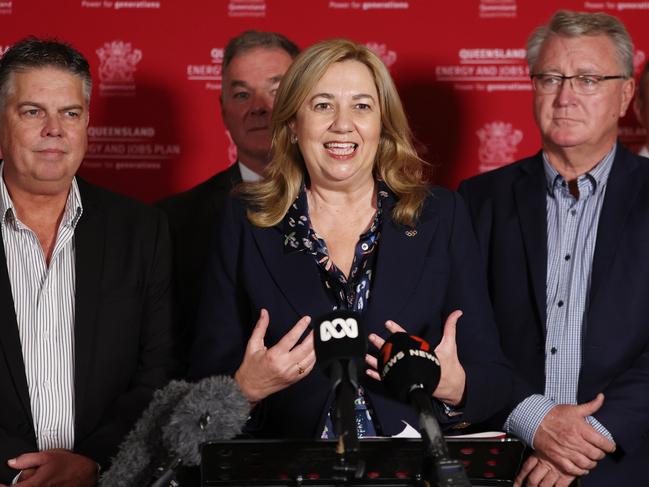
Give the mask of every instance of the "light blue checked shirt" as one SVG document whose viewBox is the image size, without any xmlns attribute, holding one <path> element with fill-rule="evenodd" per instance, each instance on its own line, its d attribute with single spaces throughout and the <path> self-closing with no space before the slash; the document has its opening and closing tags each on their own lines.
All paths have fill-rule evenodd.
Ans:
<svg viewBox="0 0 649 487">
<path fill-rule="evenodd" d="M 504 426 L 505 430 L 519 437 L 531 446 L 538 427 L 547 413 L 557 404 L 576 404 L 581 360 L 582 332 L 587 325 L 586 321 L 594 251 L 599 220 L 608 180 L 616 149 L 616 145 L 591 171 L 577 178 L 578 199 L 571 195 L 566 181 L 549 162 L 544 152 L 543 157 L 547 186 L 546 206 L 547 230 L 547 248 L 546 307 L 547 313 L 545 347 L 545 394 L 534 394 L 521 401 L 507 419 Z M 588 422 L 599 432 L 612 441 L 612 434 L 593 417 L 589 415 Z"/>
</svg>

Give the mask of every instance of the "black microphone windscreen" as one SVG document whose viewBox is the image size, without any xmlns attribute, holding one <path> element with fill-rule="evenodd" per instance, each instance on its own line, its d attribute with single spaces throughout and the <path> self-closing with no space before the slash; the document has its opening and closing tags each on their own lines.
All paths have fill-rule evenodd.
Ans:
<svg viewBox="0 0 649 487">
<path fill-rule="evenodd" d="M 248 401 L 243 395 L 234 379 L 227 376 L 214 376 L 203 379 L 192 386 L 191 390 L 179 401 L 167 425 L 163 428 L 162 435 L 165 446 L 180 457 L 186 466 L 194 466 L 200 463 L 200 447 L 204 442 L 230 439 L 241 433 L 250 413 L 250 405 Z"/>
<path fill-rule="evenodd" d="M 409 335 L 403 331 L 391 335 L 385 342 L 380 351 L 378 358 L 378 371 L 385 386 L 390 394 L 404 402 L 409 400 L 409 393 L 415 388 L 423 389 L 430 396 L 439 383 L 441 371 L 438 360 L 430 346 L 425 340 Z"/>
<path fill-rule="evenodd" d="M 367 336 L 360 315 L 352 311 L 338 310 L 323 316 L 314 322 L 314 346 L 318 364 L 326 371 L 332 363 L 345 359 L 362 364 L 367 350 Z"/>
</svg>

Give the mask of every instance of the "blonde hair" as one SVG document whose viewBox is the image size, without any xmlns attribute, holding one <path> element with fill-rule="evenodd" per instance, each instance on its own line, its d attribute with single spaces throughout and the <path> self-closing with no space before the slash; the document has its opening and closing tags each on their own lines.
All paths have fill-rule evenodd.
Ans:
<svg viewBox="0 0 649 487">
<path fill-rule="evenodd" d="M 363 63 L 371 71 L 378 92 L 382 129 L 374 164 L 374 176 L 383 180 L 396 195 L 398 200 L 392 213 L 393 221 L 413 227 L 416 223 L 428 190 L 423 175 L 423 162 L 418 156 L 412 144 L 412 138 L 405 113 L 395 86 L 384 63 L 369 48 L 345 39 L 332 39 L 315 44 L 299 55 L 283 77 L 276 96 L 271 123 L 273 132 L 271 150 L 271 159 L 265 171 L 265 180 L 241 185 L 238 192 L 248 204 L 247 215 L 252 224 L 261 227 L 272 227 L 281 221 L 296 198 L 303 182 L 308 176 L 304 162 L 298 146 L 292 143 L 289 125 L 309 93 L 331 65 L 337 62 L 352 60 Z"/>
</svg>

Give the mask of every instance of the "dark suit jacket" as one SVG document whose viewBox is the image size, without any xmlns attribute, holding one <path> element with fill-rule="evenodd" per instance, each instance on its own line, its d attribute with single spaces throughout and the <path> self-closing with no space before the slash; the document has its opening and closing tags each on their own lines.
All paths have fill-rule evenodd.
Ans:
<svg viewBox="0 0 649 487">
<path fill-rule="evenodd" d="M 185 192 L 161 200 L 156 204 L 168 215 L 173 251 L 173 285 L 174 307 L 182 357 L 184 362 L 188 361 L 189 352 L 194 338 L 194 329 L 201 292 L 203 276 L 211 245 L 217 214 L 223 205 L 225 199 L 236 185 L 242 181 L 238 164 L 235 163 L 227 169 Z"/>
<path fill-rule="evenodd" d="M 600 392 L 605 393 L 605 404 L 595 416 L 612 434 L 625 455 L 621 463 L 606 459 L 583 480 L 585 486 L 642 485 L 647 482 L 646 463 L 649 458 L 649 262 L 649 161 L 634 155 L 618 144 L 599 221 L 592 267 L 592 279 L 582 338 L 582 365 L 578 390 L 578 402 L 590 401 Z M 512 407 L 531 393 L 544 393 L 544 356 L 546 309 L 547 230 L 546 225 L 546 186 L 541 153 L 535 156 L 462 182 L 460 189 L 468 204 L 487 269 L 489 289 L 503 349 L 518 374 Z"/>
<path fill-rule="evenodd" d="M 461 197 L 440 188 L 434 188 L 427 200 L 415 233 L 391 220 L 391 206 L 384 207 L 384 217 L 371 293 L 364 317 L 367 330 L 386 337 L 385 320 L 393 319 L 413 334 L 423 337 L 434 346 L 439 342 L 445 317 L 456 308 L 465 312 L 458 325 L 459 356 L 467 372 L 467 396 L 464 420 L 473 421 L 484 419 L 504 406 L 510 394 L 511 376 L 500 350 L 483 277 L 479 273 L 477 247 Z M 281 225 L 270 228 L 254 227 L 248 222 L 242 202 L 233 198 L 225 206 L 207 273 L 192 359 L 191 376 L 196 377 L 235 372 L 241 362 L 248 339 L 262 307 L 269 310 L 270 322 L 265 341 L 268 347 L 273 346 L 304 314 L 316 318 L 332 310 L 313 256 L 285 248 Z M 316 368 L 307 377 L 284 390 L 270 396 L 255 408 L 249 432 L 260 437 L 315 437 L 321 430 L 329 404 L 330 384 L 320 369 Z M 412 409 L 387 397 L 379 384 L 364 376 L 364 383 L 384 434 L 393 436 L 404 428 L 401 418 L 416 428 L 417 420 Z"/>
<path fill-rule="evenodd" d="M 74 234 L 76 276 L 75 317 L 74 337 L 75 343 L 75 451 L 94 460 L 104 467 L 151 398 L 152 392 L 166 383 L 173 363 L 171 359 L 170 254 L 168 231 L 165 219 L 161 212 L 78 180 L 83 210 Z M 0 245 L 0 386 L 2 393 L 0 404 L 0 482 L 10 483 L 16 472 L 7 468 L 7 460 L 23 453 L 37 450 L 27 382 L 3 245 Z"/>
</svg>

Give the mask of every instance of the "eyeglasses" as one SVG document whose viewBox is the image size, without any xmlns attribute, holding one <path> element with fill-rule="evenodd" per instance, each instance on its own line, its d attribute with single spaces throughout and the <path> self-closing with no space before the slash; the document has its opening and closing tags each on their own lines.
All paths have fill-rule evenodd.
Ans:
<svg viewBox="0 0 649 487">
<path fill-rule="evenodd" d="M 584 74 L 568 76 L 553 74 L 540 73 L 531 75 L 533 86 L 535 90 L 543 94 L 555 94 L 559 92 L 563 85 L 564 81 L 569 80 L 571 88 L 575 93 L 583 95 L 589 95 L 597 93 L 601 87 L 603 81 L 618 79 L 627 79 L 627 76 L 622 75 L 606 76 L 590 74 Z"/>
</svg>

